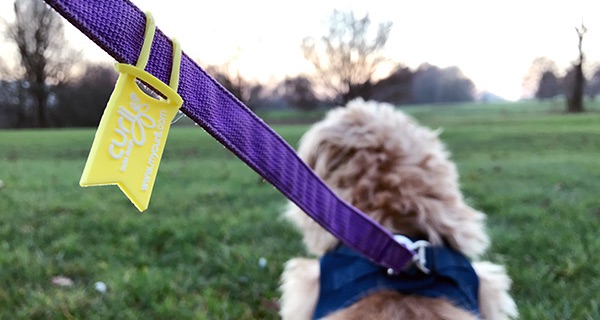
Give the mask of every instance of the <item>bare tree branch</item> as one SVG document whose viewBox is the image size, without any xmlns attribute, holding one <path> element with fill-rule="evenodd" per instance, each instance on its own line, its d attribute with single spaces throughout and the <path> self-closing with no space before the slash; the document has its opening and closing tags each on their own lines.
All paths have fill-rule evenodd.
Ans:
<svg viewBox="0 0 600 320">
<path fill-rule="evenodd" d="M 13 70 L 17 77 L 26 82 L 31 95 L 35 100 L 37 125 L 41 127 L 49 126 L 47 118 L 48 99 L 50 95 L 50 88 L 66 80 L 72 65 L 77 59 L 74 51 L 65 45 L 63 25 L 60 17 L 42 1 L 16 0 L 13 6 L 15 21 L 7 25 L 5 37 L 16 45 L 20 68 Z"/>
<path fill-rule="evenodd" d="M 572 86 L 567 89 L 567 111 L 573 113 L 584 112 L 583 97 L 585 86 L 585 77 L 583 73 L 583 64 L 585 59 L 582 47 L 583 38 L 587 30 L 582 20 L 581 26 L 575 28 L 578 38 L 578 44 L 579 56 L 577 61 L 573 64 L 571 72 L 573 73 L 573 79 Z"/>
<path fill-rule="evenodd" d="M 320 38 L 318 42 L 312 37 L 305 38 L 301 45 L 305 58 L 314 66 L 316 73 L 316 82 L 321 86 L 329 90 L 332 95 L 343 103 L 357 96 L 368 95 L 368 87 L 376 70 L 385 59 L 380 52 L 385 47 L 392 25 L 391 21 L 379 24 L 377 32 L 374 38 L 369 39 L 369 30 L 371 22 L 368 14 L 361 18 L 357 18 L 353 12 L 344 12 L 335 10 L 330 18 L 328 34 Z"/>
</svg>

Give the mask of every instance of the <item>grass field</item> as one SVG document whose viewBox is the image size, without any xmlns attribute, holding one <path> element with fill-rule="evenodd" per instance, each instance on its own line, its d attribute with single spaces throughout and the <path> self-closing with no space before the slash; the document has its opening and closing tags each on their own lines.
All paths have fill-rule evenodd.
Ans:
<svg viewBox="0 0 600 320">
<path fill-rule="evenodd" d="M 0 131 L 0 319 L 277 319 L 278 278 L 285 260 L 303 253 L 299 235 L 278 216 L 285 198 L 197 127 L 180 126 L 172 130 L 161 165 L 149 210 L 140 214 L 116 187 L 79 188 L 78 183 L 95 130 Z M 493 245 L 487 258 L 506 265 L 514 281 L 513 292 L 523 319 L 600 319 L 600 113 L 594 112 L 578 115 L 563 115 L 553 103 L 543 104 L 472 105 L 413 107 L 406 109 L 426 125 L 445 130 L 442 135 L 460 169 L 462 189 L 472 205 L 486 212 Z M 294 146 L 307 125 L 275 125 L 275 129 Z M 70 288 L 53 285 L 52 278 L 63 275 L 74 281 Z M 105 294 L 95 290 L 94 285 L 98 280 L 108 285 Z"/>
</svg>

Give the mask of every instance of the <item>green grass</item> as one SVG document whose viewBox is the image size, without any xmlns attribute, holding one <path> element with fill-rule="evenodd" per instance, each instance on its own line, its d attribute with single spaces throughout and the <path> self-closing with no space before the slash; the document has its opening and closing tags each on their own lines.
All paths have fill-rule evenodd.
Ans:
<svg viewBox="0 0 600 320">
<path fill-rule="evenodd" d="M 79 188 L 78 183 L 94 134 L 94 130 L 0 131 L 0 203 L 0 319 L 277 319 L 278 278 L 285 260 L 303 253 L 299 235 L 278 216 L 285 198 L 199 128 L 180 126 L 171 131 L 148 211 L 140 214 L 116 187 Z M 600 319 L 600 199 L 600 114 L 595 112 L 578 115 L 563 115 L 552 103 L 540 104 L 514 104 L 411 107 L 405 109 L 429 127 L 443 129 L 442 139 L 447 143 L 460 170 L 462 190 L 473 206 L 486 212 L 493 245 L 487 258 L 506 265 L 514 281 L 513 292 L 523 319 Z M 274 128 L 294 146 L 307 125 L 281 125 Z M 54 286 L 50 280 L 59 274 L 71 278 L 75 285 L 67 288 Z M 96 281 L 104 281 L 109 289 L 104 295 L 93 289 Z M 258 266 L 260 257 L 268 260 L 265 267 Z"/>
</svg>

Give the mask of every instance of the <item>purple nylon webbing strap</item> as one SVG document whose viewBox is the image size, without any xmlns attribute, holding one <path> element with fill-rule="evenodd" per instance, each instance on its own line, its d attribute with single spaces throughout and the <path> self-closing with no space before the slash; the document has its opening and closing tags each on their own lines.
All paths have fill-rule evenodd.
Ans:
<svg viewBox="0 0 600 320">
<path fill-rule="evenodd" d="M 400 271 L 412 258 L 413 252 L 394 240 L 392 235 L 367 216 L 337 197 L 296 154 L 294 149 L 290 146 L 268 126 L 194 62 L 184 53 L 181 61 L 180 82 L 178 92 L 184 101 L 181 111 L 189 117 L 307 213 L 322 226 L 347 245 L 369 257 L 377 264 Z M 120 63 L 135 64 L 143 43 L 145 24 L 145 14 L 128 0 L 43 0 Z M 162 81 L 168 84 L 172 63 L 172 46 L 170 40 L 157 28 L 146 70 Z"/>
</svg>

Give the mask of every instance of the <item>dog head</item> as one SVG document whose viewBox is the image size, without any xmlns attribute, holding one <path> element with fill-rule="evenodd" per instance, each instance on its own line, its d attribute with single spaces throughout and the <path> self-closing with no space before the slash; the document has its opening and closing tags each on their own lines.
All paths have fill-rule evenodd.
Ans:
<svg viewBox="0 0 600 320">
<path fill-rule="evenodd" d="M 339 196 L 372 218 L 393 233 L 427 239 L 434 245 L 445 243 L 471 257 L 476 257 L 485 251 L 489 243 L 484 227 L 484 215 L 466 204 L 460 191 L 456 167 L 449 159 L 449 153 L 438 137 L 439 132 L 421 126 L 412 118 L 387 104 L 354 100 L 345 107 L 335 109 L 329 112 L 324 120 L 314 125 L 301 139 L 298 154 Z M 338 245 L 338 240 L 317 224 L 296 206 L 289 204 L 285 215 L 296 224 L 303 234 L 304 242 L 311 253 L 321 255 Z"/>
</svg>

